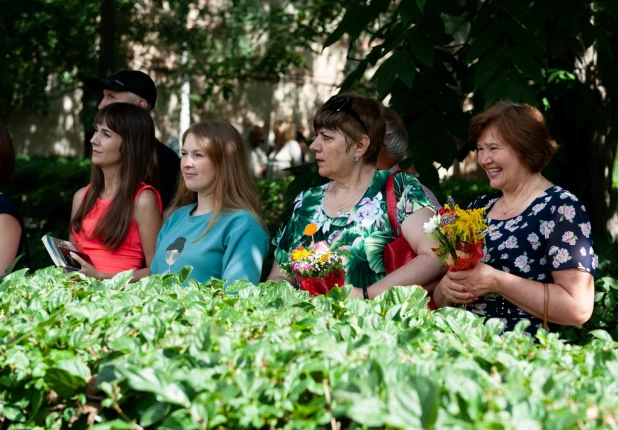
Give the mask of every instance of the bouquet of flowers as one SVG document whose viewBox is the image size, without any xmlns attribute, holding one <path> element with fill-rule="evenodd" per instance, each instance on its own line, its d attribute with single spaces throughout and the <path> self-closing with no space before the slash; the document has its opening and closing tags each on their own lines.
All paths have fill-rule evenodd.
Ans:
<svg viewBox="0 0 618 430">
<path fill-rule="evenodd" d="M 483 216 L 485 208 L 467 210 L 459 208 L 450 197 L 448 203 L 423 226 L 427 235 L 438 243 L 438 247 L 433 249 L 440 262 L 447 265 L 450 271 L 468 270 L 475 267 L 483 256 L 484 235 L 487 228 Z"/>
<path fill-rule="evenodd" d="M 291 253 L 289 261 L 281 265 L 281 269 L 286 273 L 296 279 L 300 286 L 300 289 L 308 291 L 312 296 L 328 293 L 335 285 L 339 286 L 343 286 L 345 278 L 344 262 L 345 254 L 340 251 L 332 251 L 326 241 L 313 242 L 313 235 L 317 232 L 318 226 L 312 223 L 306 226 L 304 231 L 305 235 L 312 236 L 312 241 L 311 246 L 307 248 L 299 246 Z"/>
</svg>

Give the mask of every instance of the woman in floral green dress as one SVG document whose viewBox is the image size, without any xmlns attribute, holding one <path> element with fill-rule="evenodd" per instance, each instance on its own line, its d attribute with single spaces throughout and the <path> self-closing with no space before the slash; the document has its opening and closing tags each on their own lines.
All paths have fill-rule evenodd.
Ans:
<svg viewBox="0 0 618 430">
<path fill-rule="evenodd" d="M 434 213 L 432 206 L 416 178 L 407 174 L 398 174 L 395 179 L 395 194 L 397 198 L 397 215 L 403 235 L 417 256 L 405 265 L 387 275 L 383 263 L 384 246 L 396 238 L 388 218 L 385 195 L 386 182 L 391 172 L 376 170 L 375 165 L 385 136 L 384 107 L 376 100 L 350 95 L 332 97 L 319 109 L 314 118 L 315 139 L 309 148 L 315 153 L 319 174 L 332 180 L 327 184 L 302 192 L 294 202 L 294 211 L 289 221 L 281 227 L 274 240 L 276 245 L 275 260 L 269 279 L 277 281 L 282 280 L 294 281 L 281 271 L 280 264 L 287 262 L 290 254 L 296 247 L 310 245 L 312 238 L 304 234 L 305 226 L 314 222 L 319 228 L 313 239 L 317 241 L 325 240 L 334 249 L 346 249 L 351 255 L 345 264 L 346 283 L 354 285 L 352 296 L 363 297 L 363 289 L 369 299 L 397 285 L 420 285 L 431 291 L 444 271 L 431 249 L 432 243 L 423 230 L 423 225 Z"/>
</svg>

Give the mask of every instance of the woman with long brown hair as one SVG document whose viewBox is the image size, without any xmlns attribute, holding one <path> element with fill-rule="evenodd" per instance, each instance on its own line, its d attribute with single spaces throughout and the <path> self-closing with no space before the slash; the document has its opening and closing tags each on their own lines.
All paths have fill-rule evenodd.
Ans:
<svg viewBox="0 0 618 430">
<path fill-rule="evenodd" d="M 249 169 L 241 135 L 232 125 L 224 121 L 211 120 L 194 125 L 185 132 L 182 139 L 181 164 L 181 179 L 170 207 L 179 207 L 166 221 L 158 237 L 156 251 L 151 267 L 153 274 L 173 273 L 185 266 L 193 266 L 192 278 L 205 283 L 212 277 L 230 282 L 237 280 L 248 280 L 255 284 L 259 282 L 264 257 L 268 249 L 268 238 L 260 213 L 260 204 Z"/>
<path fill-rule="evenodd" d="M 118 273 L 130 269 L 134 270 L 134 280 L 150 274 L 149 266 L 155 251 L 155 238 L 161 228 L 161 198 L 149 179 L 154 161 L 155 135 L 153 122 L 148 112 L 138 106 L 125 103 L 113 103 L 99 110 L 95 118 L 95 133 L 91 141 L 93 147 L 91 179 L 90 184 L 74 193 L 70 227 L 70 241 L 91 258 L 93 264 L 89 264 L 77 255 L 72 255 L 82 266 L 80 272 L 99 279 L 109 278 Z"/>
</svg>

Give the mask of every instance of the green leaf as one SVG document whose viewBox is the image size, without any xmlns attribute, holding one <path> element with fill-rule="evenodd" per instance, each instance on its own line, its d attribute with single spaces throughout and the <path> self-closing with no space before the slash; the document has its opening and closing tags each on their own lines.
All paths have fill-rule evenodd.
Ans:
<svg viewBox="0 0 618 430">
<path fill-rule="evenodd" d="M 425 3 L 426 3 L 426 0 L 416 0 L 416 4 L 417 4 L 420 11 L 423 12 Z"/>
<path fill-rule="evenodd" d="M 158 422 L 164 418 L 170 412 L 171 408 L 170 404 L 158 402 L 155 402 L 151 405 L 141 414 L 139 424 L 144 427 L 148 427 Z"/>
<path fill-rule="evenodd" d="M 416 69 L 414 60 L 411 54 L 405 51 L 402 51 L 396 54 L 395 64 L 397 75 L 402 82 L 409 88 L 412 88 L 412 84 L 416 73 Z"/>
<path fill-rule="evenodd" d="M 522 49 L 518 47 L 506 47 L 506 54 L 523 73 L 526 77 L 535 81 L 536 83 L 541 84 L 544 82 L 544 77 L 541 68 L 535 60 L 531 57 Z"/>
<path fill-rule="evenodd" d="M 69 398 L 86 388 L 87 382 L 91 376 L 90 370 L 80 359 L 72 359 L 70 360 L 62 360 L 56 363 L 55 366 L 49 368 L 46 373 L 44 378 L 47 384 L 62 397 Z"/>
<path fill-rule="evenodd" d="M 388 414 L 385 421 L 390 426 L 402 428 L 422 428 L 421 415 L 422 417 L 422 410 L 418 393 L 409 383 L 400 383 L 396 385 L 388 388 L 388 400 L 387 404 L 388 410 Z"/>
<path fill-rule="evenodd" d="M 506 55 L 503 48 L 497 48 L 480 60 L 476 67 L 474 78 L 474 85 L 475 89 L 479 89 L 485 86 L 489 82 L 495 79 L 500 68 L 506 59 Z"/>
<path fill-rule="evenodd" d="M 611 335 L 604 330 L 598 329 L 597 330 L 593 330 L 589 332 L 589 336 L 590 335 L 598 339 L 609 341 L 613 341 L 613 339 Z"/>
<path fill-rule="evenodd" d="M 396 54 L 395 54 L 385 60 L 375 73 L 372 79 L 376 81 L 377 88 L 378 90 L 379 98 L 382 99 L 387 95 L 396 79 L 397 73 L 397 67 L 396 62 L 397 58 Z"/>
<path fill-rule="evenodd" d="M 433 67 L 434 51 L 434 47 L 429 38 L 425 33 L 421 31 L 419 27 L 415 27 L 409 31 L 407 37 L 411 51 L 418 60 L 430 67 Z"/>
<path fill-rule="evenodd" d="M 158 396 L 160 400 L 189 408 L 190 402 L 186 394 L 177 383 L 171 381 L 159 370 L 149 367 L 138 369 L 132 366 L 124 369 L 118 369 L 126 378 L 129 385 L 133 390 L 153 393 Z"/>
<path fill-rule="evenodd" d="M 487 52 L 487 51 L 495 46 L 498 39 L 502 33 L 502 29 L 499 23 L 501 21 L 497 21 L 489 25 L 491 26 L 475 37 L 467 52 L 466 61 L 471 64 L 475 59 L 479 58 Z"/>
<path fill-rule="evenodd" d="M 528 52 L 530 52 L 535 57 L 539 59 L 543 58 L 543 53 L 530 31 L 514 21 L 502 20 L 502 26 L 505 31 L 512 36 L 513 39 Z"/>
<path fill-rule="evenodd" d="M 422 19 L 423 15 L 421 10 L 419 10 L 418 6 L 415 0 L 402 0 L 399 5 L 398 9 L 402 17 L 402 21 L 406 26 L 412 23 L 417 22 Z"/>
</svg>

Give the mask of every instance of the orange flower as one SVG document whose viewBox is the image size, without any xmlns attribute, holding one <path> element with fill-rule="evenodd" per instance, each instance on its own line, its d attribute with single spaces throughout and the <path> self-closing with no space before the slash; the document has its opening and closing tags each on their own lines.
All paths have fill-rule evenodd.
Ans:
<svg viewBox="0 0 618 430">
<path fill-rule="evenodd" d="M 312 236 L 318 231 L 318 227 L 315 223 L 311 223 L 307 225 L 304 230 L 304 234 L 308 236 Z"/>
</svg>

